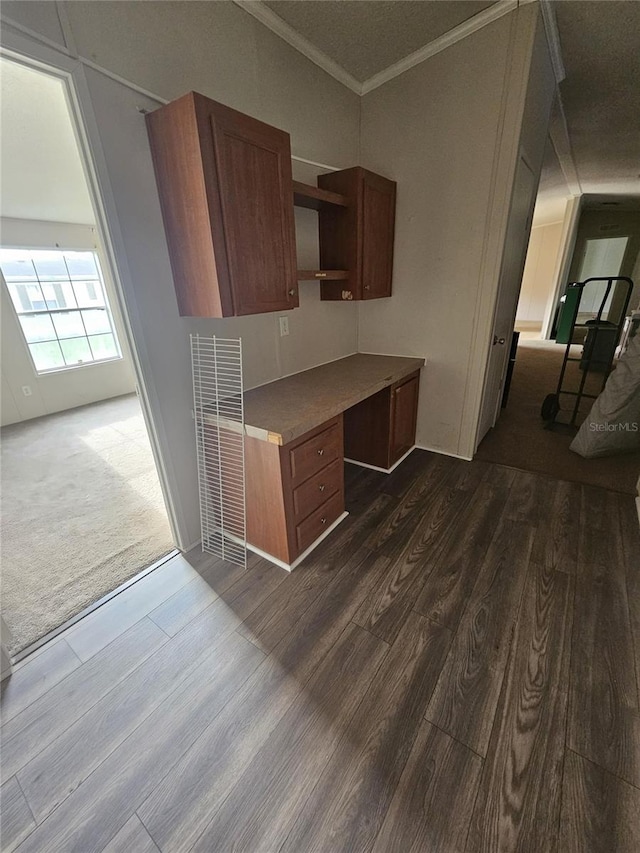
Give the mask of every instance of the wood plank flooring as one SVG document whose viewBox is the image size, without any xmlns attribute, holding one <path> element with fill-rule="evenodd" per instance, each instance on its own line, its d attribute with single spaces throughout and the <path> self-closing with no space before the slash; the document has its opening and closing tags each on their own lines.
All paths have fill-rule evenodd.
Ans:
<svg viewBox="0 0 640 853">
<path fill-rule="evenodd" d="M 633 498 L 481 462 L 468 463 L 416 450 L 391 476 L 346 465 L 347 520 L 291 575 L 252 555 L 246 571 L 198 553 L 177 557 L 124 592 L 17 667 L 2 689 L 2 850 L 26 853 L 228 853 L 498 853 L 633 853 L 640 848 L 640 536 Z"/>
</svg>

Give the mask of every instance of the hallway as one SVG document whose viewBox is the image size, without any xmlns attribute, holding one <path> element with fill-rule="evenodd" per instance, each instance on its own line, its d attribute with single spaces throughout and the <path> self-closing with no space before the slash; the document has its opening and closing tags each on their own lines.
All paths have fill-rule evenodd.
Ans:
<svg viewBox="0 0 640 853">
<path fill-rule="evenodd" d="M 496 426 L 487 434 L 479 446 L 476 458 L 569 481 L 591 485 L 635 495 L 640 463 L 640 452 L 594 459 L 585 459 L 568 449 L 576 431 L 559 425 L 553 430 L 546 430 L 539 412 L 546 394 L 555 393 L 565 348 L 552 341 L 534 339 L 529 335 L 521 335 L 507 407 L 502 410 Z M 569 366 L 564 387 L 570 390 L 577 388 L 579 373 L 575 364 Z M 590 402 L 585 400 L 580 410 L 585 414 L 589 412 Z M 596 394 L 600 387 L 601 375 L 596 373 Z M 569 416 L 563 413 L 557 420 L 569 420 Z M 563 398 L 563 405 L 570 406 L 569 398 Z M 574 376 L 570 371 L 573 366 Z"/>
</svg>

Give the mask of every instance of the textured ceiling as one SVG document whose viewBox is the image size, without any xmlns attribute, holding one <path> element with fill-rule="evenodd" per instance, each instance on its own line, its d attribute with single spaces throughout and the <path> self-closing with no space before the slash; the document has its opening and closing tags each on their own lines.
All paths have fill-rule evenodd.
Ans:
<svg viewBox="0 0 640 853">
<path fill-rule="evenodd" d="M 559 0 L 554 2 L 563 58 L 567 76 L 560 86 L 575 165 L 582 192 L 640 194 L 640 0 Z M 398 0 L 262 0 L 266 6 L 361 83 L 391 66 L 490 6 L 491 2 L 473 2 L 469 0 Z M 568 194 L 560 164 L 550 150 L 546 155 L 540 190 L 543 197 L 558 197 Z M 575 173 L 569 165 L 568 177 L 575 182 Z"/>
<path fill-rule="evenodd" d="M 309 41 L 347 71 L 361 83 L 439 37 L 493 4 L 494 0 L 396 0 L 306 0 L 265 0 L 264 4 Z"/>
<path fill-rule="evenodd" d="M 555 6 L 562 51 L 567 77 L 560 85 L 572 148 L 583 192 L 640 192 L 640 2 L 609 0 L 573 0 L 573 2 L 556 2 Z"/>
<path fill-rule="evenodd" d="M 93 224 L 95 219 L 61 81 L 3 58 L 0 62 L 0 119 L 2 130 L 0 149 L 0 172 L 2 187 L 0 214 L 5 217 L 85 224 Z"/>
</svg>

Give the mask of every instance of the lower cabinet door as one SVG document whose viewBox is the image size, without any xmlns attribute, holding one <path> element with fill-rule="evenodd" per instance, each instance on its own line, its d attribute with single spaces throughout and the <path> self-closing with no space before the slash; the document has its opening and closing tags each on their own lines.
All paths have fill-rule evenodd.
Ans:
<svg viewBox="0 0 640 853">
<path fill-rule="evenodd" d="M 394 388 L 392 392 L 391 415 L 390 464 L 394 464 L 404 454 L 413 447 L 415 441 L 419 386 L 419 375 L 414 375 L 400 385 Z"/>
</svg>

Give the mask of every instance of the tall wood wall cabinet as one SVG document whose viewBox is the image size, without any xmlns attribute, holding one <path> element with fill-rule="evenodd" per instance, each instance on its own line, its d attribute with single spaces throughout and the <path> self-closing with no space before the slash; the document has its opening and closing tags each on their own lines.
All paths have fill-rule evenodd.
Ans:
<svg viewBox="0 0 640 853">
<path fill-rule="evenodd" d="M 346 199 L 346 206 L 324 205 L 319 210 L 320 265 L 323 270 L 348 270 L 348 281 L 322 280 L 320 297 L 324 300 L 364 300 L 391 296 L 396 194 L 396 183 L 361 167 L 352 168 L 318 176 L 318 184 L 321 189 L 339 194 Z"/>
<path fill-rule="evenodd" d="M 146 119 L 180 314 L 184 316 L 223 317 L 287 310 L 298 306 L 290 140 L 288 134 L 193 92 L 147 115 Z"/>
</svg>

